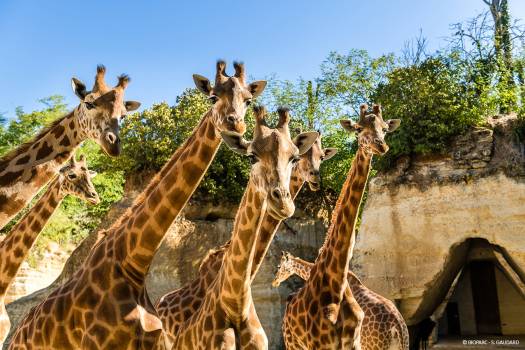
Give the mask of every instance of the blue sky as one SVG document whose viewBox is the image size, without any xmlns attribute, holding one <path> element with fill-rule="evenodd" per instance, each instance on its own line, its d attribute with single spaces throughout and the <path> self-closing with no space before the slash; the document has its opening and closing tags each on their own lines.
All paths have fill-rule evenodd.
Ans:
<svg viewBox="0 0 525 350">
<path fill-rule="evenodd" d="M 319 72 L 319 65 L 331 51 L 345 52 L 352 48 L 366 49 L 373 55 L 400 51 L 405 41 L 418 35 L 420 29 L 429 40 L 430 48 L 434 49 L 444 45 L 444 37 L 449 35 L 449 24 L 468 19 L 486 8 L 481 0 L 339 0 L 318 1 L 304 0 L 248 1 L 111 1 L 93 0 L 86 3 L 82 1 L 0 0 L 0 111 L 12 118 L 16 106 L 23 106 L 26 111 L 39 107 L 37 100 L 52 94 L 63 94 L 71 107 L 78 102 L 70 87 L 70 77 L 76 76 L 91 86 L 96 65 L 101 62 L 107 66 L 109 83 L 120 73 L 128 73 L 133 79 L 127 91 L 127 98 L 141 101 L 146 108 L 154 102 L 166 101 L 173 104 L 175 98 L 184 88 L 194 86 L 190 75 L 195 72 L 212 78 L 216 59 L 223 58 L 231 63 L 234 59 L 244 61 L 249 75 L 259 79 L 274 73 L 281 79 L 314 78 Z M 525 0 L 510 0 L 511 12 L 515 18 L 525 18 Z"/>
</svg>

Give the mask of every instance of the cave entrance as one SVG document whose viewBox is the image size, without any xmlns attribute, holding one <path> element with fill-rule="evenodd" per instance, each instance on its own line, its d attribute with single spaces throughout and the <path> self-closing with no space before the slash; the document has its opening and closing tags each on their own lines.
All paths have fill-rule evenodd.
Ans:
<svg viewBox="0 0 525 350">
<path fill-rule="evenodd" d="M 498 295 L 498 289 L 508 288 L 508 285 L 502 286 L 498 286 L 498 281 L 497 276 L 501 273 L 493 261 L 487 260 L 474 260 L 467 264 L 463 269 L 456 285 L 450 297 L 446 303 L 445 309 L 441 317 L 438 322 L 438 337 L 445 337 L 451 336 L 456 337 L 464 335 L 502 335 L 502 324 L 500 314 L 500 304 L 505 301 L 501 301 Z"/>
<path fill-rule="evenodd" d="M 461 340 L 467 338 L 489 336 L 495 337 L 516 336 L 520 339 L 525 340 L 525 274 L 521 266 L 517 265 L 504 248 L 479 238 L 472 238 L 452 247 L 442 272 L 425 292 L 423 299 L 417 314 L 421 321 L 409 327 L 411 334 L 411 349 L 424 348 L 428 341 L 439 348 L 453 349 L 456 343 L 461 347 Z"/>
<path fill-rule="evenodd" d="M 457 262 L 456 276 L 449 286 L 449 290 L 441 303 L 434 312 L 433 317 L 437 322 L 437 338 L 482 335 L 525 335 L 525 284 L 520 276 L 521 272 L 502 248 L 482 239 L 470 239 L 464 249 L 457 250 L 462 257 L 453 257 L 453 261 Z"/>
<path fill-rule="evenodd" d="M 498 298 L 494 264 L 490 261 L 474 261 L 469 264 L 472 289 L 472 292 L 477 333 L 483 335 L 501 335 L 501 323 L 499 309 L 499 303 Z"/>
</svg>

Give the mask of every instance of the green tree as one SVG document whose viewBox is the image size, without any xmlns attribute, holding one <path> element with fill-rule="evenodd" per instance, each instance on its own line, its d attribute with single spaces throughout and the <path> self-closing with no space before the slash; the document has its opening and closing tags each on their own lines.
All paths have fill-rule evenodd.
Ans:
<svg viewBox="0 0 525 350">
<path fill-rule="evenodd" d="M 50 123 L 50 122 L 66 113 L 66 105 L 62 96 L 55 95 L 39 100 L 39 102 L 44 105 L 44 108 L 26 114 L 21 107 L 16 107 L 16 117 L 8 123 L 8 128 L 0 127 L 0 156 L 23 142 L 27 141 L 44 126 Z M 4 124 L 6 120 L 2 117 L 0 124 Z"/>
<path fill-rule="evenodd" d="M 423 154 L 446 151 L 448 144 L 452 137 L 463 132 L 470 126 L 481 123 L 485 112 L 479 101 L 466 86 L 462 65 L 458 63 L 456 55 L 429 57 L 420 64 L 407 67 L 400 67 L 395 69 L 387 75 L 387 82 L 379 86 L 373 99 L 384 106 L 385 118 L 397 118 L 402 119 L 402 126 L 388 138 L 391 149 L 387 155 L 379 161 L 380 168 L 391 165 L 393 160 L 402 155 Z"/>
</svg>

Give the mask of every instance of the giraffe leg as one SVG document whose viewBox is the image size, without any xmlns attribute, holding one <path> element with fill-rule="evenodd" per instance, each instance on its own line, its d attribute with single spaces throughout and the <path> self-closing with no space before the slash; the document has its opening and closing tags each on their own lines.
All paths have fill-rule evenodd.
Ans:
<svg viewBox="0 0 525 350">
<path fill-rule="evenodd" d="M 322 313 L 323 311 L 323 316 L 327 319 L 334 325 L 337 321 L 339 313 L 340 306 L 339 305 L 335 303 L 331 303 L 323 308 Z"/>
<path fill-rule="evenodd" d="M 250 302 L 250 307 L 247 319 L 241 322 L 240 333 L 240 348 L 248 350 L 268 350 L 268 340 L 257 314 L 254 306 L 253 302 Z"/>
<path fill-rule="evenodd" d="M 361 350 L 361 329 L 364 317 L 364 313 L 363 311 L 355 299 L 349 287 L 345 288 L 342 311 L 342 317 L 344 321 L 343 334 L 342 338 L 345 343 L 343 343 L 343 349 Z M 345 340 L 349 340 L 347 344 Z"/>
<path fill-rule="evenodd" d="M 224 331 L 224 338 L 220 350 L 235 350 L 236 348 L 236 344 L 235 333 L 233 328 L 229 328 Z"/>
</svg>

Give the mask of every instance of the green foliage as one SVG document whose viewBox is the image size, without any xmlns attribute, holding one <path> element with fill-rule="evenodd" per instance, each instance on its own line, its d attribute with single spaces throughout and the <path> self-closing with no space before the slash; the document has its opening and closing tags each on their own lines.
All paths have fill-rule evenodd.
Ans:
<svg viewBox="0 0 525 350">
<path fill-rule="evenodd" d="M 358 114 L 360 104 L 368 102 L 371 100 L 378 85 L 384 82 L 387 74 L 394 68 L 395 58 L 393 55 L 386 55 L 375 58 L 370 57 L 366 51 L 362 50 L 351 50 L 348 54 L 344 55 L 338 53 L 332 52 L 321 66 L 321 77 L 318 79 L 325 101 L 324 105 L 331 105 L 336 113 Z"/>
<path fill-rule="evenodd" d="M 401 127 L 389 137 L 388 142 L 391 148 L 387 156 L 377 163 L 381 166 L 386 167 L 396 158 L 402 155 L 409 155 L 415 153 L 426 154 L 434 152 L 445 152 L 450 138 L 463 132 L 470 126 L 480 124 L 486 108 L 466 85 L 464 79 L 464 71 L 454 55 L 430 57 L 419 64 L 407 67 L 400 67 L 387 74 L 387 82 L 379 86 L 373 99 L 384 107 L 384 118 L 398 118 L 402 120 Z"/>
<path fill-rule="evenodd" d="M 11 121 L 6 128 L 0 127 L 0 156 L 21 143 L 27 141 L 32 137 L 44 126 L 48 124 L 55 119 L 63 115 L 66 111 L 66 107 L 63 96 L 54 95 L 40 100 L 38 101 L 46 106 L 39 110 L 28 113 L 25 114 L 21 106 L 16 109 L 16 119 L 11 120 Z M 2 125 L 5 120 L 2 115 L 1 121 L 2 119 Z"/>
</svg>

